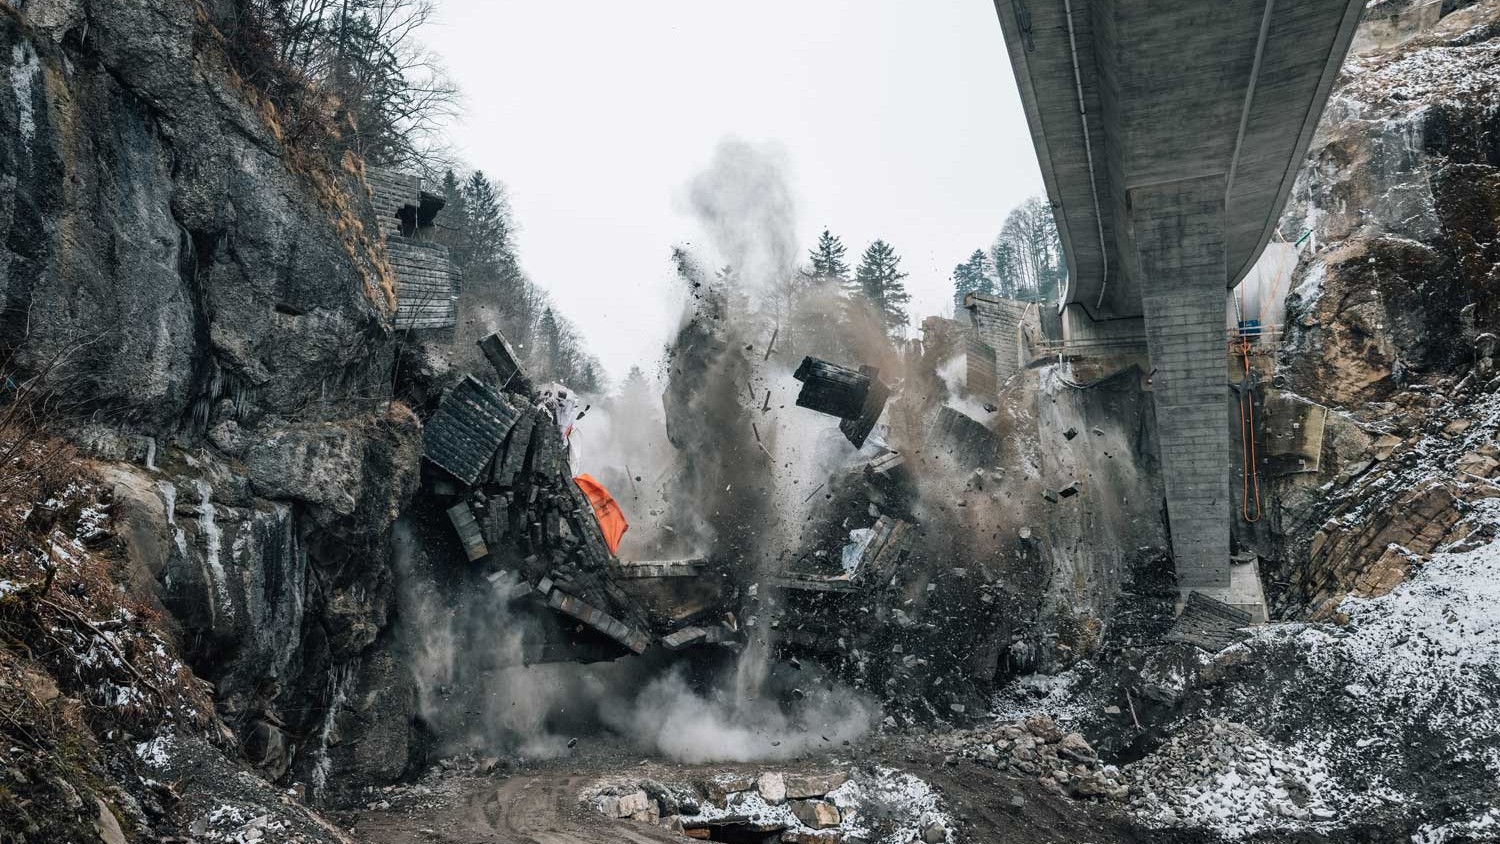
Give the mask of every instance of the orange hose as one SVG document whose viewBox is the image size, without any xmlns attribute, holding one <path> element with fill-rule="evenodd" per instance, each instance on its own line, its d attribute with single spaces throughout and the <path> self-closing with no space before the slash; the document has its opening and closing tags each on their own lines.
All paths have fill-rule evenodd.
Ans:
<svg viewBox="0 0 1500 844">
<path fill-rule="evenodd" d="M 1243 478 L 1242 499 L 1242 515 L 1248 523 L 1258 522 L 1262 515 L 1254 435 L 1254 396 L 1250 384 L 1249 341 L 1241 329 L 1240 349 L 1242 356 L 1246 378 L 1245 387 L 1240 396 L 1240 408 L 1242 443 Z M 1252 486 L 1254 495 L 1254 516 L 1250 507 Z"/>
</svg>

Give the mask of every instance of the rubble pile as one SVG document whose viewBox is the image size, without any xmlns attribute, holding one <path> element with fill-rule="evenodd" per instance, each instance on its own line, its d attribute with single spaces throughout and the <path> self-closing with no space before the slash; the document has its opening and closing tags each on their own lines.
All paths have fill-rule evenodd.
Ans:
<svg viewBox="0 0 1500 844">
<path fill-rule="evenodd" d="M 1170 739 L 1144 760 L 1127 768 L 1133 794 L 1129 808 L 1143 821 L 1158 826 L 1209 826 L 1234 839 L 1265 830 L 1332 820 L 1339 815 L 1335 808 L 1339 788 L 1331 778 L 1326 762 L 1316 754 L 1272 744 L 1246 725 L 1211 718 Z"/>
<path fill-rule="evenodd" d="M 1079 799 L 1124 801 L 1131 795 L 1131 788 L 1125 776 L 1115 766 L 1102 763 L 1093 747 L 1078 733 L 1064 731 L 1050 716 L 1037 714 L 1020 721 L 1001 722 L 985 727 L 936 735 L 929 741 L 934 750 L 975 760 L 985 765 L 1020 776 L 1034 777 L 1045 789 Z"/>
<path fill-rule="evenodd" d="M 940 806 L 931 786 L 912 775 L 879 766 L 852 770 L 727 772 L 714 774 L 695 783 L 663 783 L 654 779 L 614 781 L 585 791 L 581 799 L 606 817 L 660 825 L 692 839 L 730 841 L 756 840 L 781 844 L 856 844 L 860 842 L 923 842 L 931 844 L 953 841 L 952 822 Z"/>
</svg>

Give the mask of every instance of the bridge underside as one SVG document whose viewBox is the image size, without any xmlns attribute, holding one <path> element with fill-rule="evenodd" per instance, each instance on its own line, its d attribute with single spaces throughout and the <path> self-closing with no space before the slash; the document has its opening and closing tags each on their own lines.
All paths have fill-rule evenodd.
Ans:
<svg viewBox="0 0 1500 844">
<path fill-rule="evenodd" d="M 1358 22 L 1362 2 L 1354 0 L 995 0 L 1071 275 L 1062 304 L 1077 311 L 1071 323 L 1142 321 L 1155 372 L 1154 389 L 1174 556 L 1181 588 L 1228 588 L 1230 577 L 1230 468 L 1224 334 L 1226 292 L 1250 270 L 1272 235 Z"/>
</svg>

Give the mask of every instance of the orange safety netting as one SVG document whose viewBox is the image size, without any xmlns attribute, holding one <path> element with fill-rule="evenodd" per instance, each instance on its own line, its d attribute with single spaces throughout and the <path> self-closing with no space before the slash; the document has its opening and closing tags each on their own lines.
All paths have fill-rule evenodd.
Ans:
<svg viewBox="0 0 1500 844">
<path fill-rule="evenodd" d="M 622 537 L 628 529 L 628 524 L 618 504 L 604 487 L 587 473 L 573 478 L 589 500 L 609 550 L 612 554 L 616 552 Z"/>
</svg>

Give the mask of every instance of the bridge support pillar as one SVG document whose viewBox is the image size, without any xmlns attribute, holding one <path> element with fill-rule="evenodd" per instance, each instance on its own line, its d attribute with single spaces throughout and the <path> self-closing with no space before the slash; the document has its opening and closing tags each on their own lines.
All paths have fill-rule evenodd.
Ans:
<svg viewBox="0 0 1500 844">
<path fill-rule="evenodd" d="M 1226 294 L 1225 219 L 1225 178 L 1221 175 L 1132 188 L 1128 198 L 1141 283 L 1147 343 L 1154 370 L 1153 387 L 1159 445 L 1172 547 L 1179 589 L 1224 590 L 1230 586 L 1230 453 L 1225 342 Z"/>
</svg>

